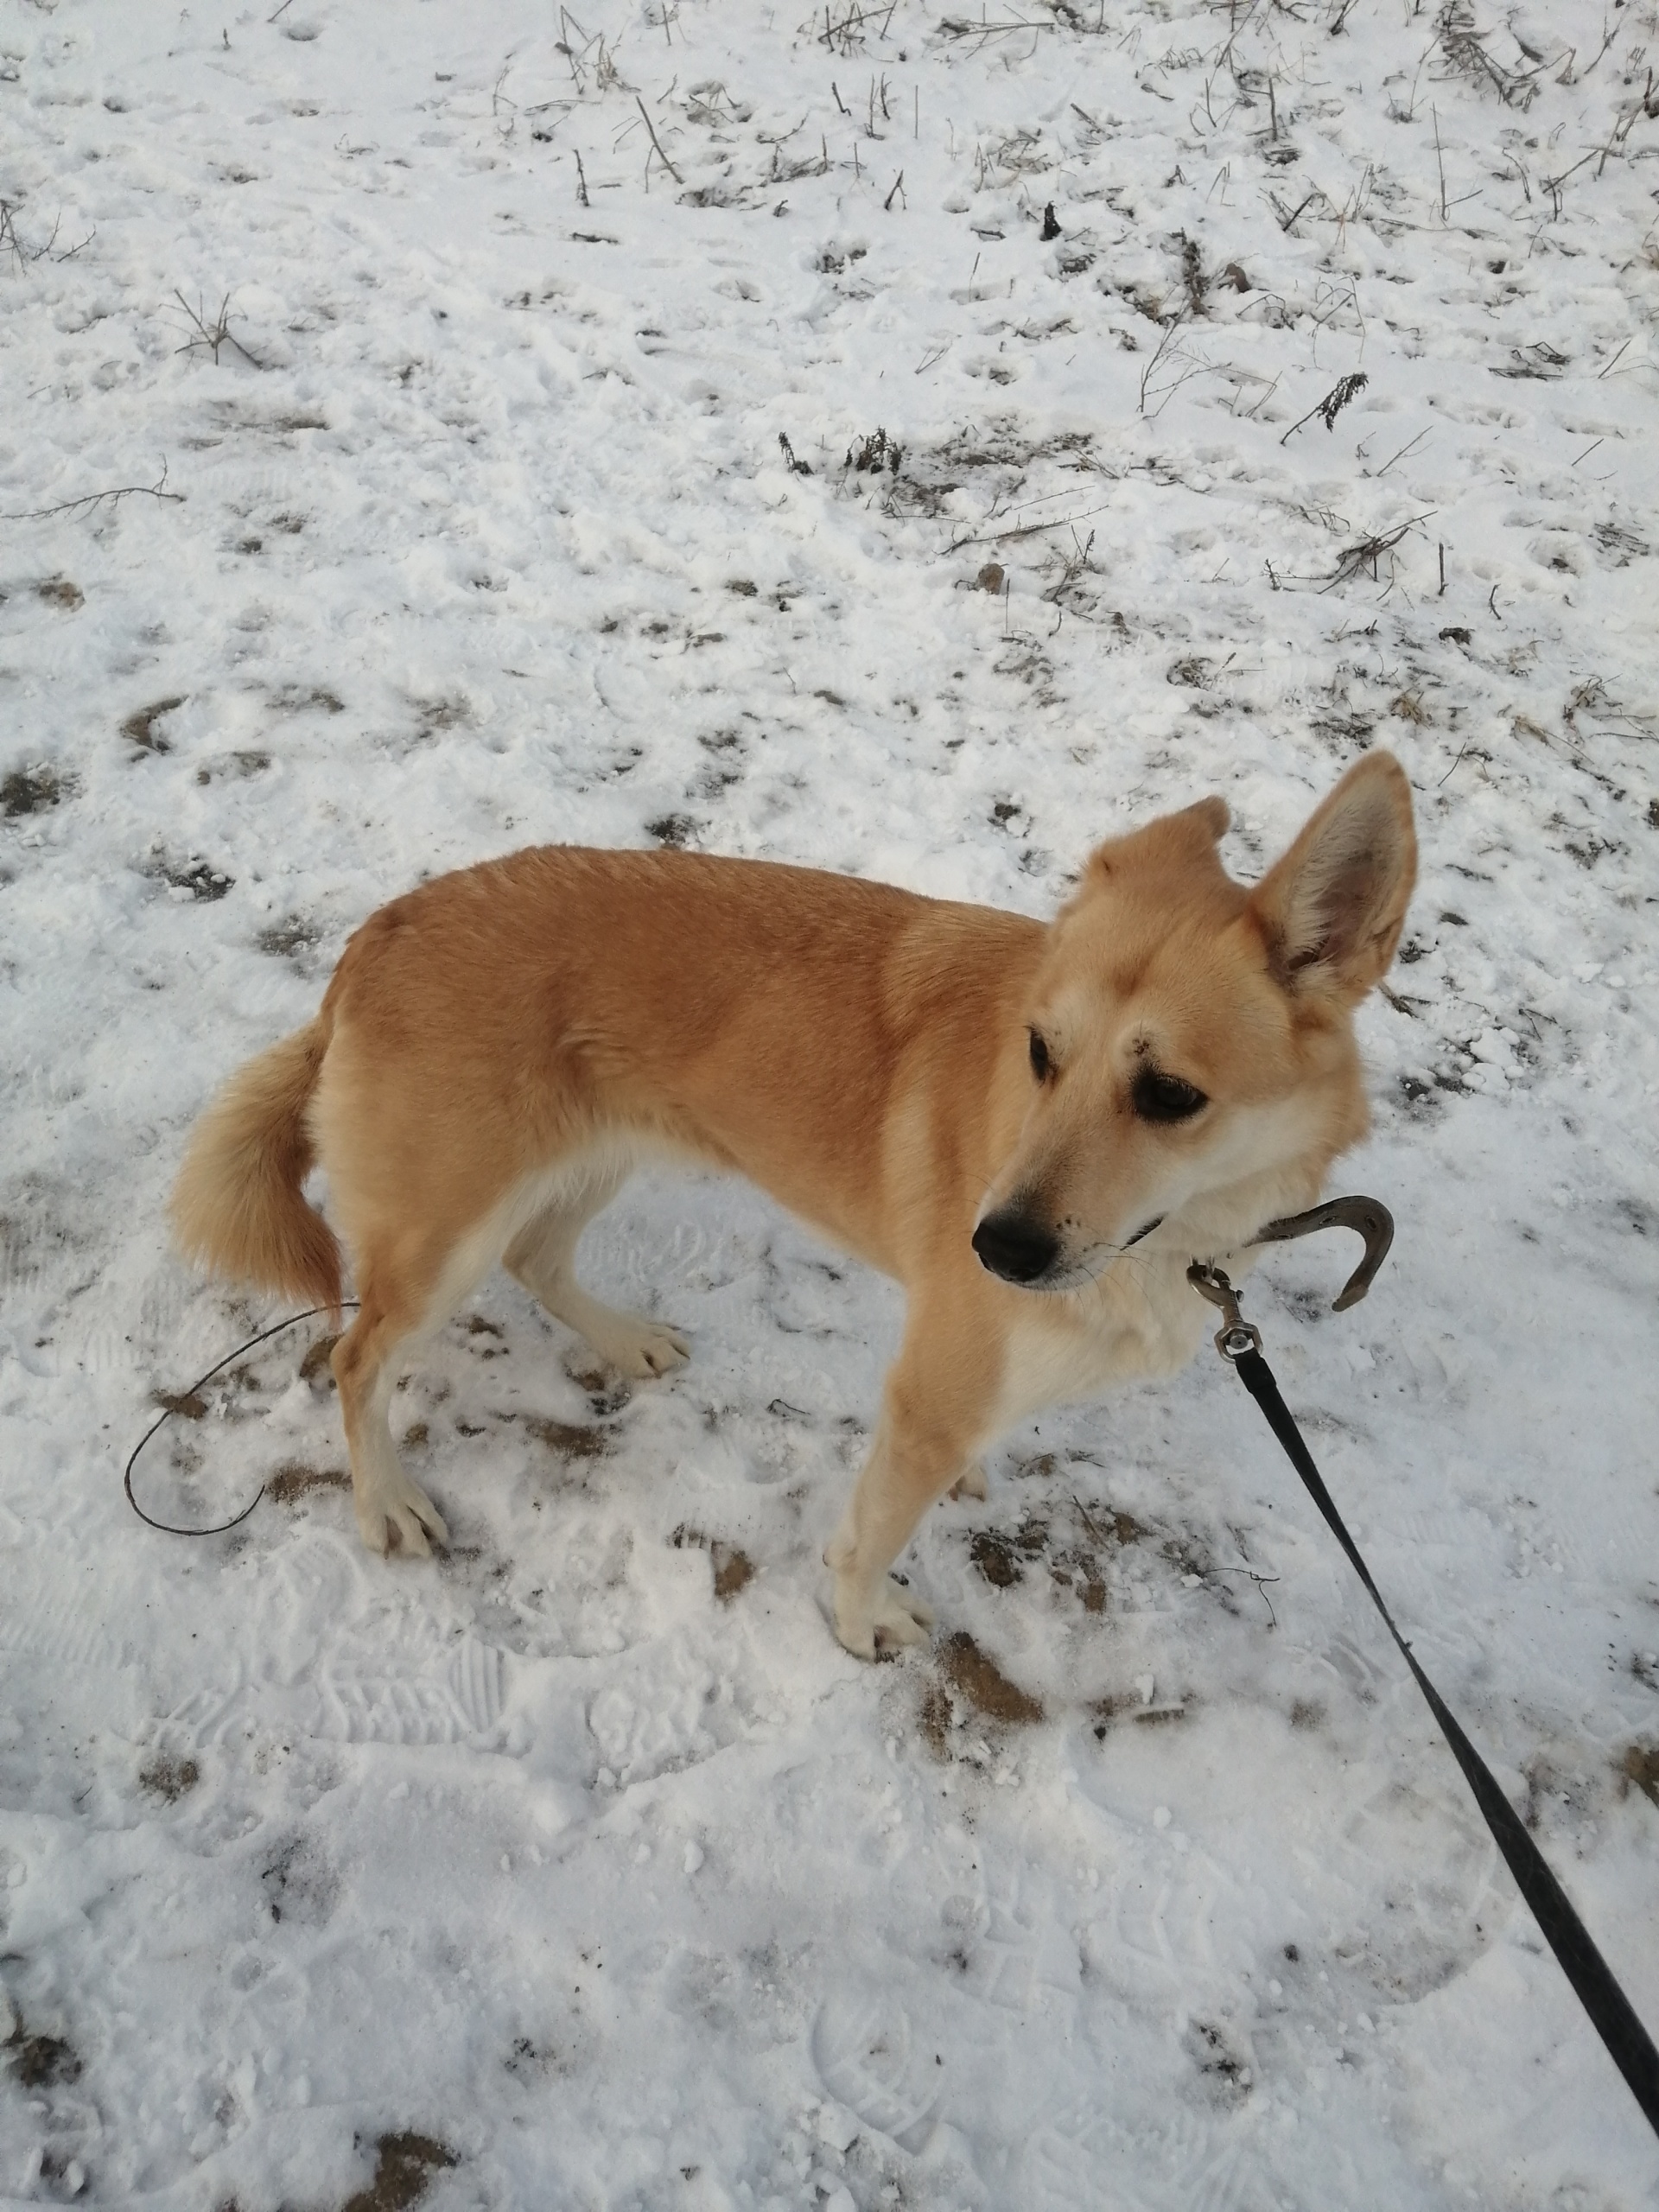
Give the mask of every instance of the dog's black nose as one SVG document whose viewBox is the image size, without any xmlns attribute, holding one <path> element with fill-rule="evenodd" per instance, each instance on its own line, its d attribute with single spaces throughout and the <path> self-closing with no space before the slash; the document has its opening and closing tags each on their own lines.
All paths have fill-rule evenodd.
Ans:
<svg viewBox="0 0 1659 2212">
<path fill-rule="evenodd" d="M 1059 1249 L 1059 1239 L 1052 1231 L 1012 1208 L 1005 1208 L 981 1220 L 972 1236 L 973 1249 L 989 1272 L 1014 1283 L 1030 1284 L 1038 1281 L 1052 1266 Z"/>
</svg>

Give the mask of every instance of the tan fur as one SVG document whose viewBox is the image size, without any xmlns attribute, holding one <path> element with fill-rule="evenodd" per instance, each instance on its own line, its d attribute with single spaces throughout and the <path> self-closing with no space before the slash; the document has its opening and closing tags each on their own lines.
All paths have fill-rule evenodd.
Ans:
<svg viewBox="0 0 1659 2212">
<path fill-rule="evenodd" d="M 197 1123 L 170 1202 L 176 1241 L 186 1254 L 227 1276 L 257 1282 L 340 1314 L 341 1254 L 328 1225 L 300 1194 L 314 1159 L 308 1111 L 328 1044 L 328 1024 L 321 1018 L 250 1062 L 227 1084 Z"/>
<path fill-rule="evenodd" d="M 1312 1201 L 1331 1162 L 1367 1125 L 1351 1012 L 1392 958 L 1415 872 L 1409 791 L 1396 761 L 1377 753 L 1354 767 L 1253 893 L 1227 877 L 1216 850 L 1228 810 L 1213 799 L 1102 847 L 1052 925 L 798 868 L 686 855 L 536 849 L 437 880 L 374 913 L 348 944 L 315 1024 L 245 1068 L 202 1117 L 173 1202 L 184 1246 L 222 1269 L 324 1304 L 339 1297 L 338 1248 L 299 1190 L 315 1153 L 354 1266 L 361 1307 L 334 1353 L 361 1532 L 371 1547 L 424 1552 L 444 1523 L 397 1461 L 385 1417 L 400 1350 L 439 1325 L 498 1259 L 625 1373 L 662 1374 L 687 1355 L 678 1332 L 599 1306 L 570 1272 L 579 1232 L 643 1156 L 683 1157 L 744 1173 L 807 1222 L 906 1287 L 907 1319 L 867 1462 L 830 1549 L 838 1634 L 856 1653 L 922 1637 L 930 1616 L 887 1572 L 931 1502 L 976 1478 L 976 1456 L 1008 1424 L 1048 1402 L 1182 1364 L 1199 1342 L 1205 1311 L 1184 1281 L 1188 1259 L 1235 1255 L 1269 1217 Z M 1207 1102 L 1185 1119 L 1164 1120 L 1153 1076 L 1196 1086 Z M 1004 1274 L 1036 1256 L 1042 1268 L 1028 1287 Z M 1051 1061 L 1033 1074 L 1032 1030 Z"/>
</svg>

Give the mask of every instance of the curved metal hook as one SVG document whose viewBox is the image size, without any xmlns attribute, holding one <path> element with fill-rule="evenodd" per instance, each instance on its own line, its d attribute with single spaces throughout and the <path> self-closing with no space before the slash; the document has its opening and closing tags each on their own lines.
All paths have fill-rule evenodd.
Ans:
<svg viewBox="0 0 1659 2212">
<path fill-rule="evenodd" d="M 1294 1240 L 1332 1226 L 1346 1227 L 1361 1235 L 1365 1245 L 1363 1257 L 1333 1303 L 1332 1311 L 1342 1312 L 1363 1299 L 1389 1250 L 1394 1236 L 1394 1220 L 1389 1208 L 1373 1198 L 1357 1195 L 1336 1198 L 1298 1214 L 1274 1220 L 1259 1231 L 1253 1243 Z"/>
</svg>

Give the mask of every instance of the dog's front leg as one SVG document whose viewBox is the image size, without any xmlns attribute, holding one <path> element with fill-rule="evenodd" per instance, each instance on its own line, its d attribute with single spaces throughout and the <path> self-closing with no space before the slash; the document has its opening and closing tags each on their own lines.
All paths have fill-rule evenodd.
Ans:
<svg viewBox="0 0 1659 2212">
<path fill-rule="evenodd" d="M 931 1610 L 888 1572 L 928 1508 L 960 1480 L 971 1479 L 971 1455 L 987 1440 L 986 1426 L 997 1381 L 994 1333 L 944 1326 L 924 1313 L 913 1313 L 899 1359 L 887 1377 L 874 1440 L 839 1529 L 824 1554 L 835 1577 L 834 1602 L 837 1636 L 849 1651 L 868 1660 L 881 1649 L 924 1642 L 933 1620 Z"/>
</svg>

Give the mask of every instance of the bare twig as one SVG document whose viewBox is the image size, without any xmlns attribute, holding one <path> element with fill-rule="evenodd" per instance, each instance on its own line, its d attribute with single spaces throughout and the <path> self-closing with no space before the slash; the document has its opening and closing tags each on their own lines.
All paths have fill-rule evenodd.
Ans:
<svg viewBox="0 0 1659 2212">
<path fill-rule="evenodd" d="M 1054 518 L 1029 524 L 1014 526 L 992 534 L 980 542 L 994 543 L 1039 535 L 1050 531 L 1069 526 L 1108 509 L 1111 503 L 1108 501 L 1090 509 L 1082 510 L 1074 515 Z M 959 542 L 965 543 L 976 542 L 970 538 Z"/>
<path fill-rule="evenodd" d="M 1073 550 L 1057 549 L 1060 565 L 1060 573 L 1056 582 L 1046 588 L 1041 596 L 1059 609 L 1063 602 L 1063 594 L 1071 588 L 1086 571 L 1096 534 L 1091 530 L 1086 541 L 1080 540 L 1074 527 L 1071 531 Z"/>
<path fill-rule="evenodd" d="M 18 271 L 46 257 L 55 243 L 61 220 L 60 214 L 54 222 L 51 232 L 42 245 L 32 247 L 25 244 L 16 230 L 14 204 L 0 198 L 0 251 L 9 251 Z M 56 257 L 60 260 L 70 257 L 67 254 Z"/>
<path fill-rule="evenodd" d="M 1325 592 L 1339 584 L 1354 580 L 1369 566 L 1373 582 L 1378 580 L 1377 563 L 1382 555 L 1389 551 L 1414 528 L 1430 517 L 1433 511 L 1428 510 L 1384 532 L 1370 535 L 1341 551 L 1336 572 L 1320 589 Z"/>
<path fill-rule="evenodd" d="M 513 56 L 510 55 L 503 66 L 492 90 L 492 114 L 493 128 L 504 144 L 511 141 L 517 129 L 518 104 L 504 93 L 503 87 L 512 67 Z M 504 110 L 507 118 L 503 122 Z"/>
<path fill-rule="evenodd" d="M 1541 54 L 1535 54 L 1532 68 L 1514 71 L 1497 62 L 1486 51 L 1483 34 L 1476 29 L 1472 8 L 1464 0 L 1448 0 L 1440 10 L 1436 25 L 1437 38 L 1451 69 L 1491 86 L 1505 105 L 1525 111 L 1538 90 L 1537 80 L 1548 64 Z M 1520 39 L 1523 52 L 1531 52 Z"/>
<path fill-rule="evenodd" d="M 1439 779 L 1438 788 L 1442 787 L 1450 779 L 1468 753 L 1470 741 L 1465 739 L 1454 760 L 1444 776 Z"/>
<path fill-rule="evenodd" d="M 1376 473 L 1378 479 L 1387 474 L 1391 468 L 1419 443 L 1431 433 L 1427 429 L 1421 431 L 1395 453 Z"/>
<path fill-rule="evenodd" d="M 0 515 L 0 521 L 23 521 L 39 519 L 83 511 L 90 512 L 105 503 L 114 505 L 125 497 L 142 494 L 172 503 L 182 503 L 185 495 L 172 493 L 165 489 L 168 471 L 165 461 L 160 479 L 152 486 L 130 485 L 106 489 L 37 510 L 9 512 Z"/>
<path fill-rule="evenodd" d="M 636 104 L 645 122 L 655 151 L 677 182 L 683 186 L 683 178 L 662 147 L 642 99 L 636 95 Z"/>
<path fill-rule="evenodd" d="M 1158 346 L 1142 372 L 1139 386 L 1139 410 L 1143 416 L 1147 413 L 1148 395 L 1154 374 L 1168 354 L 1173 361 L 1183 359 L 1177 351 L 1173 351 L 1177 334 L 1185 321 L 1186 311 L 1183 308 L 1163 330 Z M 1180 376 L 1164 395 L 1165 400 L 1192 374 L 1198 372 L 1196 369 L 1189 369 L 1186 375 Z"/>
<path fill-rule="evenodd" d="M 1575 76 L 1557 80 L 1574 84 L 1582 82 L 1583 79 L 1597 67 L 1611 46 L 1621 26 L 1615 23 L 1610 28 L 1605 29 L 1602 44 L 1594 58 Z"/>
<path fill-rule="evenodd" d="M 1276 1575 L 1266 1575 L 1247 1567 L 1216 1567 L 1211 1571 L 1218 1575 L 1242 1574 L 1253 1581 L 1262 1596 L 1269 1613 L 1270 1628 L 1277 1629 L 1276 1615 L 1265 1586 L 1269 1583 L 1277 1582 L 1281 1578 Z"/>
<path fill-rule="evenodd" d="M 1323 200 L 1326 196 L 1316 186 L 1293 211 L 1287 215 L 1276 197 L 1269 194 L 1269 200 L 1280 221 L 1281 230 L 1288 235 L 1300 217 L 1315 200 Z"/>
<path fill-rule="evenodd" d="M 221 348 L 228 342 L 252 367 L 262 371 L 264 365 L 230 332 L 228 308 L 229 294 L 225 295 L 214 321 L 210 324 L 204 317 L 200 299 L 194 309 L 176 287 L 175 295 L 196 334 L 175 351 L 182 353 L 196 350 L 207 350 L 217 366 Z"/>
<path fill-rule="evenodd" d="M 1022 30 L 1039 32 L 1055 29 L 1055 23 L 1011 16 L 994 22 L 982 18 L 979 22 L 948 16 L 941 19 L 938 29 L 947 37 L 978 40 L 982 47 L 994 38 L 1008 35 Z"/>
<path fill-rule="evenodd" d="M 1440 186 L 1440 213 L 1443 223 L 1447 220 L 1447 202 L 1442 147 L 1439 130 L 1437 108 L 1432 106 L 1431 111 L 1433 122 L 1433 130 Z"/>
<path fill-rule="evenodd" d="M 1561 188 L 1571 176 L 1604 151 L 1601 148 L 1592 148 L 1558 175 L 1543 177 L 1541 181 L 1552 197 L 1554 219 L 1559 219 L 1562 212 Z"/>
</svg>

